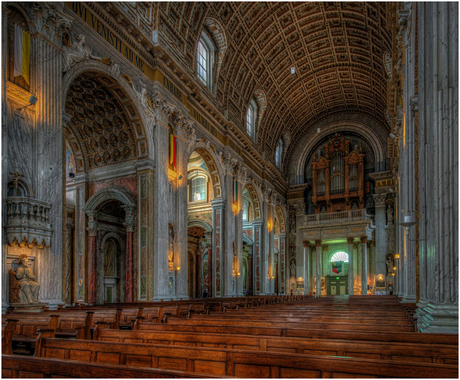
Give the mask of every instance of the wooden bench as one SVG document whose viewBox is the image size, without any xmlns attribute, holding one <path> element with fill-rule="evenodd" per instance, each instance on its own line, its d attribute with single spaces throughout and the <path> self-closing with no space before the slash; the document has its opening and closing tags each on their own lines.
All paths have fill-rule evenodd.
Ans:
<svg viewBox="0 0 460 380">
<path fill-rule="evenodd" d="M 220 376 L 202 373 L 179 371 L 171 369 L 152 368 L 129 366 L 124 365 L 95 363 L 72 360 L 65 360 L 20 356 L 6 355 L 2 355 L 2 377 L 5 378 L 53 377 L 76 378 L 178 378 L 223 378 Z"/>
<path fill-rule="evenodd" d="M 196 347 L 190 347 L 107 342 L 76 340 L 69 340 L 50 338 L 41 338 L 37 345 L 37 356 L 66 360 L 77 360 L 101 363 L 132 365 L 148 367 L 172 369 L 248 378 L 259 377 L 355 377 L 359 376 L 372 377 L 402 377 L 406 378 L 435 377 L 458 378 L 458 367 L 453 365 L 415 362 L 417 363 L 357 358 L 306 355 L 291 353 L 267 352 Z"/>
<path fill-rule="evenodd" d="M 260 336 L 202 333 L 164 332 L 140 331 L 120 331 L 108 329 L 99 330 L 95 340 L 115 342 L 177 345 L 200 347 L 211 347 L 235 349 L 299 353 L 303 354 L 359 357 L 388 360 L 429 362 L 445 364 L 458 364 L 458 347 L 454 345 L 407 343 L 399 342 L 395 344 L 390 344 L 383 342 L 351 340 L 319 339 L 312 339 Z"/>
<path fill-rule="evenodd" d="M 167 324 L 157 324 L 144 322 L 138 325 L 138 331 L 167 331 L 219 333 L 228 334 L 253 335 L 281 336 L 286 337 L 297 337 L 321 339 L 344 339 L 389 342 L 406 342 L 410 343 L 443 344 L 453 344 L 458 346 L 458 336 L 454 334 L 424 334 L 412 332 L 401 333 L 385 332 L 376 332 L 341 330 L 336 330 L 332 331 L 321 329 L 312 329 L 269 327 L 229 326 L 195 325 Z"/>
</svg>

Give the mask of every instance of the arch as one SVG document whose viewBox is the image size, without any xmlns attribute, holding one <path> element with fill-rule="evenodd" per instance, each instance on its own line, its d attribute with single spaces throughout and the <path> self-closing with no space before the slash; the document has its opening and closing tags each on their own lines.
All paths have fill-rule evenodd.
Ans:
<svg viewBox="0 0 460 380">
<path fill-rule="evenodd" d="M 116 188 L 111 188 L 109 189 L 104 189 L 100 190 L 96 193 L 87 201 L 85 206 L 83 210 L 86 213 L 96 210 L 98 206 L 107 201 L 114 200 L 118 200 L 124 205 L 128 206 L 134 209 L 136 208 L 136 204 L 132 197 L 123 190 Z"/>
<path fill-rule="evenodd" d="M 276 217 L 277 217 L 279 223 L 280 229 L 280 233 L 284 233 L 286 232 L 285 219 L 283 211 L 279 205 L 276 205 L 275 208 Z"/>
<path fill-rule="evenodd" d="M 243 231 L 242 238 L 243 242 L 247 243 L 249 245 L 253 245 L 254 243 L 253 239 L 247 234 L 244 232 Z"/>
<path fill-rule="evenodd" d="M 134 125 L 133 129 L 138 140 L 145 140 L 145 147 L 140 146 L 138 141 L 138 149 L 141 153 L 144 149 L 146 157 L 153 154 L 154 145 L 153 142 L 153 128 L 145 128 L 152 127 L 151 122 L 152 118 L 151 115 L 146 115 L 139 98 L 139 94 L 134 90 L 133 86 L 121 77 L 114 69 L 114 65 L 109 66 L 98 61 L 94 60 L 88 60 L 77 64 L 68 70 L 63 77 L 62 82 L 62 92 L 64 95 L 61 100 L 62 102 L 62 110 L 66 109 L 65 104 L 69 90 L 75 79 L 88 72 L 95 73 L 95 75 L 102 75 L 113 80 L 110 88 L 114 90 L 118 90 L 125 95 L 120 101 L 128 115 L 130 120 Z M 63 120 L 70 120 L 69 116 L 64 110 Z M 134 120 L 137 115 L 139 120 Z"/>
<path fill-rule="evenodd" d="M 206 233 L 212 232 L 212 228 L 209 224 L 204 221 L 197 219 L 191 219 L 193 220 L 189 220 L 187 224 L 187 229 L 189 229 L 191 227 L 200 227 L 204 229 Z"/>
<path fill-rule="evenodd" d="M 297 159 L 294 163 L 295 167 L 294 169 L 296 178 L 300 178 L 304 176 L 306 162 L 308 155 L 314 147 L 318 144 L 321 139 L 323 139 L 325 134 L 331 134 L 345 130 L 348 132 L 354 132 L 359 134 L 367 141 L 374 151 L 375 158 L 375 162 L 381 162 L 385 160 L 384 148 L 378 135 L 370 128 L 366 125 L 362 123 L 354 121 L 345 121 L 341 122 L 337 122 L 327 125 L 320 134 L 315 134 L 312 136 L 308 136 L 307 143 L 302 147 Z"/>
<path fill-rule="evenodd" d="M 10 175 L 8 178 L 7 187 L 7 194 L 10 187 L 10 185 L 12 182 L 14 187 L 14 181 L 17 180 L 18 184 L 22 186 L 24 189 L 26 193 L 25 196 L 28 197 L 33 197 L 33 191 L 32 187 L 29 183 L 29 182 L 20 177 L 15 179 L 14 177 Z"/>
<path fill-rule="evenodd" d="M 348 263 L 348 253 L 345 252 L 341 250 L 339 250 L 337 251 L 330 256 L 329 262 L 337 262 L 342 261 Z"/>
<path fill-rule="evenodd" d="M 201 155 L 207 166 L 212 183 L 213 187 L 213 199 L 221 199 L 223 196 L 223 189 L 220 172 L 218 164 L 218 159 L 214 153 L 207 149 L 206 144 L 200 140 L 190 151 L 190 156 L 194 151 Z"/>
<path fill-rule="evenodd" d="M 105 234 L 100 245 L 101 250 L 102 249 L 107 240 L 112 239 L 118 242 L 118 250 L 121 252 L 125 252 L 126 250 L 123 239 L 117 233 L 113 232 L 110 232 Z"/>
<path fill-rule="evenodd" d="M 252 202 L 254 217 L 253 221 L 256 220 L 260 220 L 262 216 L 261 212 L 260 199 L 260 198 L 253 184 L 249 183 L 244 186 L 243 190 L 244 192 L 244 189 L 247 189 Z"/>
</svg>

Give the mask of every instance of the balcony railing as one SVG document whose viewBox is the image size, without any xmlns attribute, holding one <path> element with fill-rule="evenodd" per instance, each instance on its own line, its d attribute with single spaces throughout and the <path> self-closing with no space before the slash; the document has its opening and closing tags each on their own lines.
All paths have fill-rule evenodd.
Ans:
<svg viewBox="0 0 460 380">
<path fill-rule="evenodd" d="M 309 225 L 322 224 L 332 223 L 336 222 L 353 221 L 359 221 L 369 219 L 372 217 L 367 214 L 365 209 L 356 209 L 354 210 L 342 211 L 329 213 L 325 213 L 313 214 L 305 215 L 305 224 Z"/>
<path fill-rule="evenodd" d="M 37 245 L 41 248 L 50 246 L 52 233 L 52 227 L 50 223 L 49 214 L 51 204 L 46 202 L 27 197 L 7 197 L 7 222 L 6 226 L 7 242 L 10 244 L 16 243 L 21 246 L 28 245 L 28 246 Z"/>
</svg>

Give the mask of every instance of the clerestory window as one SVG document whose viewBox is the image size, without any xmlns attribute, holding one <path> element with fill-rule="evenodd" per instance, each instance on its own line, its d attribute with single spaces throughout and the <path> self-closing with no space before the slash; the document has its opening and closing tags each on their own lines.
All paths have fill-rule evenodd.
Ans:
<svg viewBox="0 0 460 380">
<path fill-rule="evenodd" d="M 215 49 L 214 44 L 210 37 L 203 31 L 197 45 L 197 75 L 200 81 L 207 87 L 212 91 L 212 84 L 214 65 L 214 59 Z"/>
</svg>

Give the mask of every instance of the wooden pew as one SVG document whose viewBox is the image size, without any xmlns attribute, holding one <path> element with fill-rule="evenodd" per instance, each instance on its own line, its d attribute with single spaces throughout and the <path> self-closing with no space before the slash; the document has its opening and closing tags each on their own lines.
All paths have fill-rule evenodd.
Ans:
<svg viewBox="0 0 460 380">
<path fill-rule="evenodd" d="M 389 344 L 384 342 L 351 340 L 319 339 L 312 339 L 260 336 L 202 333 L 135 331 L 119 331 L 111 329 L 101 330 L 94 340 L 113 342 L 179 345 L 185 346 L 206 347 L 266 351 L 287 352 L 314 355 L 325 355 L 359 357 L 389 360 L 430 362 L 444 364 L 458 364 L 458 346 L 452 345 L 411 343 L 398 342 L 397 344 Z"/>
<path fill-rule="evenodd" d="M 449 344 L 458 345 L 458 336 L 454 334 L 424 334 L 412 332 L 401 333 L 387 332 L 375 332 L 344 330 L 336 330 L 332 331 L 321 329 L 312 329 L 269 327 L 229 326 L 195 325 L 167 324 L 156 324 L 144 322 L 138 325 L 138 331 L 168 331 L 217 333 L 247 335 L 262 335 L 284 337 L 297 337 L 321 339 L 335 339 L 358 340 L 389 342 L 406 342 L 411 343 L 440 344 Z"/>
<path fill-rule="evenodd" d="M 176 369 L 188 371 L 249 378 L 256 377 L 355 377 L 359 376 L 372 377 L 402 377 L 406 378 L 435 377 L 458 378 L 458 367 L 453 365 L 430 363 L 418 363 L 356 358 L 307 355 L 288 353 L 251 351 L 196 347 L 191 347 L 105 342 L 78 340 L 69 340 L 49 338 L 42 338 L 38 348 L 37 356 L 66 360 L 77 360 L 102 363 L 132 365 Z"/>
<path fill-rule="evenodd" d="M 130 366 L 114 364 L 106 364 L 68 360 L 64 361 L 57 359 L 7 355 L 2 354 L 2 378 L 52 377 L 77 378 L 178 378 L 221 378 L 223 377 L 209 374 L 194 372 L 179 371 L 171 369 L 153 368 Z"/>
</svg>

